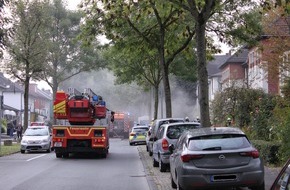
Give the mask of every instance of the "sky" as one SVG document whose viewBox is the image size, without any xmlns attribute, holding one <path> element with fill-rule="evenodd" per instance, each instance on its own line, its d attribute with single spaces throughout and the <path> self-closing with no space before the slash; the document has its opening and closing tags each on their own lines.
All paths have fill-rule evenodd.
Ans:
<svg viewBox="0 0 290 190">
<path fill-rule="evenodd" d="M 77 9 L 77 5 L 82 1 L 80 0 L 66 0 L 63 2 L 67 2 L 65 3 L 67 4 L 69 9 L 72 10 L 73 10 Z"/>
</svg>

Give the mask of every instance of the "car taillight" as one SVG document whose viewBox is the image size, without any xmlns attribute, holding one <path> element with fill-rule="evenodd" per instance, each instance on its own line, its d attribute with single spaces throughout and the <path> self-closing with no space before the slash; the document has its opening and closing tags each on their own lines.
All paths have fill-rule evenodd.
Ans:
<svg viewBox="0 0 290 190">
<path fill-rule="evenodd" d="M 181 160 L 184 162 L 189 162 L 191 160 L 195 159 L 199 159 L 203 157 L 203 155 L 201 154 L 184 154 L 186 155 L 181 155 Z"/>
<path fill-rule="evenodd" d="M 167 140 L 166 139 L 162 139 L 162 149 L 164 150 L 168 150 L 169 145 Z"/>
<path fill-rule="evenodd" d="M 241 152 L 240 155 L 243 156 L 257 158 L 259 158 L 259 154 L 258 150 L 254 150 L 254 151 L 245 152 Z"/>
</svg>

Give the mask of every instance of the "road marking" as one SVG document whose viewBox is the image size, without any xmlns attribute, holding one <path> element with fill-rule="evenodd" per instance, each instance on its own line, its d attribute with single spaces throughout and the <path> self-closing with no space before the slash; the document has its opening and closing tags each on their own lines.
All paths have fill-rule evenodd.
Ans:
<svg viewBox="0 0 290 190">
<path fill-rule="evenodd" d="M 31 161 L 35 159 L 37 159 L 46 155 L 47 154 L 43 154 L 29 159 L 25 161 L 27 161 L 27 162 Z"/>
</svg>

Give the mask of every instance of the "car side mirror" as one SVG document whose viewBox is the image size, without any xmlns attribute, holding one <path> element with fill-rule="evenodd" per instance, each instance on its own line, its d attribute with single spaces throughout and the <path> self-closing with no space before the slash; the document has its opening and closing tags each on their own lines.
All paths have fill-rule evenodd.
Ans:
<svg viewBox="0 0 290 190">
<path fill-rule="evenodd" d="M 172 154 L 175 148 L 173 144 L 170 144 L 168 148 L 170 153 Z"/>
</svg>

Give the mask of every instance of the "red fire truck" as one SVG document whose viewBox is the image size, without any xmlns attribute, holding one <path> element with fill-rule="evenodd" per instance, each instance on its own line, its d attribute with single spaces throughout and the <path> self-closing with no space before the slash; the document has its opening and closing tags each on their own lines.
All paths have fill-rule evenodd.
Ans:
<svg viewBox="0 0 290 190">
<path fill-rule="evenodd" d="M 134 125 L 134 121 L 133 117 L 129 113 L 125 112 L 118 111 L 114 113 L 114 120 L 113 124 L 110 129 L 110 137 L 115 137 L 128 138 L 129 136 L 129 132 L 133 125 Z"/>
<path fill-rule="evenodd" d="M 73 88 L 69 88 L 68 92 L 60 91 L 57 92 L 53 107 L 54 117 L 58 122 L 62 122 L 62 124 L 54 125 L 52 127 L 52 142 L 57 158 L 68 157 L 70 153 L 96 153 L 106 158 L 109 148 L 109 134 L 108 129 L 110 125 L 114 120 L 114 112 L 107 109 L 106 104 L 102 97 L 94 93 L 91 89 L 87 88 L 81 93 Z"/>
</svg>

